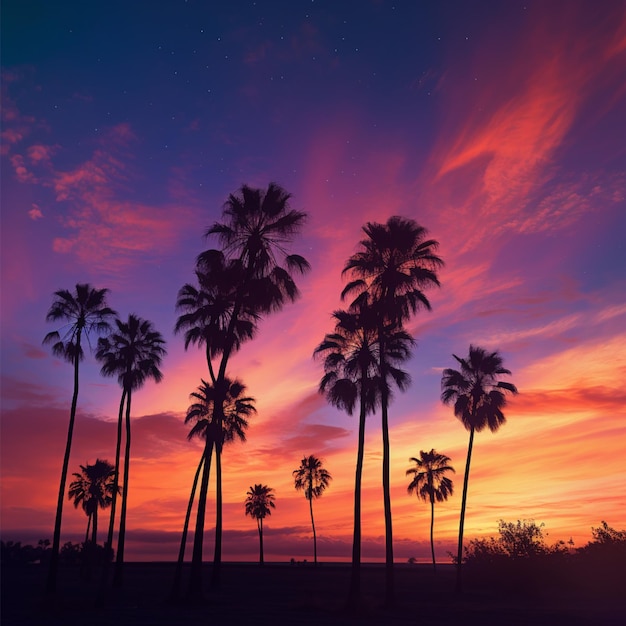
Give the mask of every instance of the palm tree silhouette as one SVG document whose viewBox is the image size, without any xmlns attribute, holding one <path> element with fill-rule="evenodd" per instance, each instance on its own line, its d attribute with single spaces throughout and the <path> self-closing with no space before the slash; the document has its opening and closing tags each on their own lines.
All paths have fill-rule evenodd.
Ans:
<svg viewBox="0 0 626 626">
<path fill-rule="evenodd" d="M 409 494 L 416 493 L 418 497 L 425 501 L 429 501 L 431 506 L 430 538 L 433 569 L 436 573 L 436 564 L 434 546 L 434 507 L 435 501 L 442 502 L 448 499 L 449 495 L 453 495 L 453 482 L 445 476 L 446 472 L 455 472 L 454 468 L 448 465 L 450 458 L 432 449 L 428 452 L 420 451 L 420 458 L 412 457 L 409 460 L 415 463 L 415 467 L 406 470 L 406 476 L 412 475 L 413 477 L 407 488 Z"/>
<path fill-rule="evenodd" d="M 157 383 L 161 381 L 163 376 L 159 368 L 166 353 L 164 346 L 165 342 L 161 334 L 155 330 L 151 322 L 130 313 L 127 322 L 115 319 L 117 330 L 108 337 L 99 339 L 96 357 L 102 362 L 101 373 L 105 376 L 116 376 L 122 390 L 122 397 L 118 419 L 115 467 L 115 490 L 119 485 L 121 443 L 122 437 L 122 416 L 125 402 L 125 435 L 124 472 L 116 562 L 113 584 L 118 587 L 123 584 L 123 572 L 130 457 L 131 439 L 131 424 L 130 420 L 132 393 L 141 388 L 146 381 L 151 378 Z M 107 549 L 112 547 L 116 500 L 116 494 L 114 490 L 107 540 Z"/>
<path fill-rule="evenodd" d="M 436 272 L 444 263 L 435 253 L 438 244 L 435 240 L 426 239 L 427 231 L 413 220 L 392 215 L 385 224 L 369 222 L 362 228 L 367 237 L 360 242 L 361 250 L 352 255 L 344 267 L 343 274 L 349 274 L 352 279 L 343 290 L 342 299 L 351 294 L 356 296 L 352 310 L 365 298 L 376 318 L 379 348 L 379 367 L 383 448 L 383 490 L 386 538 L 386 605 L 392 605 L 394 600 L 393 544 L 390 484 L 390 463 L 388 411 L 390 389 L 389 382 L 390 373 L 386 357 L 386 337 L 394 331 L 402 328 L 402 324 L 421 308 L 432 308 L 422 290 L 439 284 Z"/>
<path fill-rule="evenodd" d="M 244 341 L 254 336 L 259 319 L 267 314 L 280 310 L 286 302 L 295 300 L 300 293 L 292 277 L 293 272 L 305 273 L 310 265 L 301 255 L 287 254 L 287 248 L 304 223 L 307 214 L 289 208 L 290 195 L 278 185 L 271 183 L 266 190 L 254 189 L 244 184 L 237 194 L 230 195 L 224 206 L 223 221 L 214 223 L 206 232 L 207 237 L 216 236 L 221 246 L 221 250 L 211 249 L 199 254 L 196 264 L 196 274 L 200 288 L 186 286 L 179 292 L 178 309 L 184 312 L 177 325 L 178 330 L 185 330 L 186 346 L 190 343 L 205 344 L 211 382 L 216 391 L 213 407 L 218 433 L 223 419 L 223 408 L 227 387 L 224 383 L 229 357 L 239 349 Z M 221 445 L 216 445 L 216 477 L 217 483 L 215 548 L 212 581 L 214 586 L 219 585 L 221 560 L 222 522 Z M 197 562 L 195 550 L 191 568 L 196 571 L 197 591 L 201 588 L 201 562 Z M 218 358 L 215 369 L 211 361 Z"/>
<path fill-rule="evenodd" d="M 378 353 L 377 334 L 371 313 L 362 305 L 358 312 L 335 311 L 332 316 L 335 321 L 335 332 L 327 334 L 321 344 L 315 349 L 314 356 L 324 358 L 324 375 L 319 386 L 319 390 L 333 406 L 352 414 L 358 401 L 359 414 L 358 443 L 355 482 L 352 560 L 350 587 L 348 601 L 350 606 L 355 607 L 360 597 L 361 523 L 361 488 L 364 451 L 365 425 L 366 416 L 375 412 L 380 400 L 380 384 L 378 372 Z"/>
<path fill-rule="evenodd" d="M 62 513 L 73 434 L 79 388 L 79 363 L 85 357 L 82 345 L 83 335 L 88 341 L 91 333 L 102 334 L 110 332 L 110 321 L 116 315 L 115 311 L 108 307 L 106 300 L 109 289 L 96 289 L 88 284 L 77 284 L 74 292 L 63 290 L 56 291 L 54 300 L 45 319 L 52 322 L 65 321 L 63 337 L 58 330 L 48 333 L 43 340 L 43 344 L 52 344 L 52 353 L 72 364 L 74 368 L 74 385 L 65 450 L 58 495 L 52 546 L 46 586 L 47 593 L 54 593 L 56 589 L 59 556 Z"/>
<path fill-rule="evenodd" d="M 302 490 L 306 498 L 309 502 L 314 544 L 314 562 L 317 566 L 317 544 L 312 502 L 314 498 L 320 498 L 332 479 L 332 475 L 322 466 L 322 461 L 313 455 L 303 457 L 299 467 L 292 472 L 294 479 L 294 486 L 297 491 Z"/>
<path fill-rule="evenodd" d="M 91 525 L 91 540 L 93 544 L 97 545 L 98 509 L 105 509 L 111 505 L 114 488 L 114 467 L 106 460 L 97 459 L 94 464 L 80 465 L 81 473 L 73 473 L 75 480 L 70 483 L 68 493 L 68 499 L 72 500 L 75 508 L 81 505 L 88 518 L 85 542 L 89 541 L 89 531 Z"/>
<path fill-rule="evenodd" d="M 509 370 L 503 367 L 503 359 L 497 351 L 490 353 L 480 347 L 470 345 L 468 357 L 464 359 L 452 354 L 460 366 L 460 370 L 448 368 L 443 371 L 441 386 L 442 390 L 441 399 L 445 405 L 454 403 L 454 413 L 470 433 L 464 479 L 460 519 L 457 562 L 456 591 L 460 593 L 462 589 L 462 576 L 463 534 L 471 458 L 474 434 L 488 427 L 491 432 L 496 432 L 506 420 L 502 410 L 506 404 L 506 393 L 518 394 L 514 384 L 498 380 L 499 376 L 512 374 Z"/>
<path fill-rule="evenodd" d="M 260 544 L 259 562 L 262 566 L 264 562 L 263 537 L 263 519 L 267 516 L 271 515 L 271 509 L 275 508 L 273 489 L 265 485 L 257 484 L 250 486 L 245 503 L 245 514 L 250 516 L 257 520 L 257 525 Z"/>
<path fill-rule="evenodd" d="M 197 563 L 202 564 L 202 554 L 207 495 L 213 449 L 221 449 L 224 444 L 237 440 L 245 442 L 248 423 L 247 418 L 256 412 L 254 405 L 255 399 L 244 395 L 247 387 L 239 381 L 227 378 L 223 381 L 227 388 L 223 409 L 223 419 L 220 428 L 215 420 L 215 399 L 217 395 L 216 388 L 203 379 L 197 391 L 192 393 L 191 398 L 195 400 L 188 408 L 184 423 L 195 422 L 188 435 L 189 440 L 197 436 L 205 441 L 202 458 L 195 476 L 186 517 L 173 590 L 173 596 L 177 597 L 178 593 L 190 513 L 199 475 L 200 467 L 204 460 L 195 529 L 190 586 L 191 597 L 202 590 L 197 588 L 201 579 L 198 573 Z"/>
</svg>

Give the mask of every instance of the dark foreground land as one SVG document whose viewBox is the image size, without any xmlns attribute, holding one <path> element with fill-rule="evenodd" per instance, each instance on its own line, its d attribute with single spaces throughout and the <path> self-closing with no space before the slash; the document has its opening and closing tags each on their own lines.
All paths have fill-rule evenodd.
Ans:
<svg viewBox="0 0 626 626">
<path fill-rule="evenodd" d="M 549 586 L 524 591 L 517 585 L 500 582 L 497 586 L 468 582 L 466 591 L 460 596 L 454 594 L 454 571 L 451 565 L 440 566 L 435 577 L 429 565 L 396 565 L 396 601 L 393 608 L 384 608 L 384 565 L 364 565 L 362 577 L 363 603 L 357 613 L 348 613 L 344 607 L 350 572 L 349 566 L 324 563 L 317 566 L 267 563 L 262 567 L 256 564 L 223 564 L 220 590 L 209 590 L 210 565 L 205 566 L 207 590 L 201 603 L 190 606 L 183 601 L 174 605 L 168 598 L 175 566 L 170 563 L 129 563 L 127 567 L 124 589 L 111 590 L 104 606 L 95 608 L 97 574 L 92 582 L 81 580 L 78 566 L 61 568 L 56 600 L 46 599 L 43 593 L 46 569 L 36 564 L 2 569 L 1 626 L 26 625 L 92 626 L 111 625 L 205 625 L 254 624 L 331 626 L 342 624 L 399 624 L 484 626 L 491 625 L 573 625 L 616 626 L 626 624 L 626 587 L 619 593 L 588 585 L 583 581 L 553 580 Z"/>
</svg>

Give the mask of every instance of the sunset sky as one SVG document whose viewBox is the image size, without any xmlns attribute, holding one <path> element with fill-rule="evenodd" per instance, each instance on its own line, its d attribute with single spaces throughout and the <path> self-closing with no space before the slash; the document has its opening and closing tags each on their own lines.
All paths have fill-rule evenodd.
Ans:
<svg viewBox="0 0 626 626">
<path fill-rule="evenodd" d="M 626 230 L 625 184 L 626 24 L 623 0 L 473 1 L 345 0 L 102 2 L 2 0 L 1 374 L 1 532 L 3 540 L 51 539 L 72 391 L 72 366 L 53 357 L 41 339 L 57 327 L 44 321 L 55 291 L 83 282 L 110 289 L 109 303 L 124 319 L 131 312 L 151 320 L 168 342 L 161 384 L 150 382 L 133 397 L 133 431 L 126 554 L 129 560 L 175 560 L 192 478 L 200 456 L 200 442 L 187 442 L 183 421 L 190 394 L 208 374 L 203 355 L 174 335 L 176 291 L 192 279 L 195 256 L 212 245 L 202 234 L 218 218 L 226 197 L 244 183 L 261 188 L 274 180 L 292 194 L 291 206 L 310 215 L 292 250 L 307 257 L 313 270 L 299 281 L 302 298 L 262 322 L 259 335 L 233 358 L 228 372 L 245 382 L 258 407 L 245 444 L 235 443 L 224 450 L 224 560 L 256 559 L 259 544 L 254 521 L 244 516 L 245 492 L 254 482 L 274 487 L 277 507 L 266 523 L 266 559 L 313 558 L 307 500 L 293 489 L 292 473 L 304 455 L 319 455 L 334 481 L 315 507 L 320 560 L 346 560 L 350 556 L 357 419 L 329 407 L 316 390 L 323 370 L 311 353 L 332 327 L 330 313 L 341 306 L 342 265 L 357 248 L 365 222 L 401 215 L 415 219 L 440 243 L 441 288 L 428 291 L 432 312 L 421 312 L 408 324 L 418 343 L 408 367 L 413 382 L 406 394 L 397 393 L 390 410 L 392 505 L 396 560 L 428 559 L 429 506 L 407 494 L 409 458 L 432 448 L 452 458 L 456 494 L 435 509 L 436 551 L 442 561 L 455 546 L 468 433 L 440 399 L 441 372 L 473 344 L 500 351 L 520 392 L 506 409 L 507 422 L 498 433 L 480 432 L 475 439 L 465 530 L 466 538 L 496 534 L 498 520 L 532 519 L 545 525 L 549 543 L 561 539 L 583 545 L 603 519 L 615 528 L 626 528 Z M 70 473 L 99 458 L 113 460 L 120 389 L 88 355 L 83 365 Z M 380 415 L 368 417 L 364 471 L 363 558 L 384 559 Z M 66 501 L 61 540 L 80 541 L 86 529 L 86 515 Z M 205 558 L 212 559 L 215 493 L 211 476 Z"/>
</svg>

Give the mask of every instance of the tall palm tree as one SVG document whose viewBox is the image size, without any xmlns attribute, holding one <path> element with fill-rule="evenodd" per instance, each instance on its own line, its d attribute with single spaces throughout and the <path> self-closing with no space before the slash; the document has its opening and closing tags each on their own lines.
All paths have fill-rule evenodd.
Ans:
<svg viewBox="0 0 626 626">
<path fill-rule="evenodd" d="M 119 487 L 119 479 L 123 403 L 126 402 L 125 429 L 124 475 L 122 493 L 119 530 L 114 581 L 114 586 L 121 586 L 123 582 L 123 572 L 127 507 L 131 440 L 131 424 L 130 419 L 132 394 L 143 386 L 148 379 L 152 379 L 157 383 L 161 381 L 163 376 L 160 367 L 163 358 L 166 354 L 165 341 L 160 333 L 155 330 L 152 323 L 133 314 L 129 314 L 127 322 L 115 319 L 117 330 L 108 337 L 99 339 L 96 357 L 102 362 L 101 373 L 105 376 L 116 376 L 122 390 L 122 398 L 118 420 L 118 435 L 116 447 L 115 472 L 115 488 Z M 107 540 L 107 547 L 112 547 L 116 497 L 114 491 Z"/>
<path fill-rule="evenodd" d="M 409 460 L 416 465 L 406 471 L 406 475 L 413 477 L 407 488 L 409 494 L 416 493 L 418 497 L 425 501 L 429 501 L 431 506 L 431 514 L 430 537 L 433 569 L 436 573 L 436 564 L 434 546 L 434 507 L 435 501 L 440 502 L 446 501 L 453 492 L 453 481 L 444 475 L 448 472 L 455 472 L 454 468 L 448 465 L 450 458 L 432 449 L 428 452 L 420 451 L 420 458 L 412 457 Z"/>
<path fill-rule="evenodd" d="M 306 273 L 310 266 L 302 256 L 288 253 L 287 248 L 304 224 L 307 214 L 289 208 L 290 195 L 278 185 L 271 183 L 266 190 L 254 189 L 244 184 L 238 193 L 230 195 L 224 206 L 222 222 L 216 222 L 206 232 L 207 237 L 217 237 L 221 250 L 211 249 L 199 255 L 196 265 L 198 278 L 202 274 L 207 280 L 200 290 L 210 295 L 209 300 L 202 298 L 194 302 L 196 292 L 183 288 L 179 294 L 179 306 L 189 317 L 183 319 L 178 329 L 186 329 L 185 343 L 206 344 L 207 362 L 211 379 L 217 394 L 214 401 L 215 421 L 220 431 L 226 390 L 224 382 L 230 356 L 241 347 L 241 343 L 254 335 L 258 320 L 265 315 L 280 310 L 284 304 L 297 298 L 299 291 L 292 276 L 294 272 Z M 214 587 L 219 584 L 221 558 L 222 519 L 221 450 L 219 444 L 216 448 L 216 462 L 217 484 L 215 549 L 212 579 Z M 229 281 L 224 280 L 220 267 L 229 271 Z M 213 358 L 217 359 L 216 368 L 212 363 Z"/>
<path fill-rule="evenodd" d="M 109 308 L 106 301 L 109 289 L 96 289 L 88 284 L 77 284 L 74 292 L 63 290 L 56 291 L 54 300 L 46 316 L 46 320 L 52 322 L 64 321 L 66 325 L 61 329 L 63 337 L 59 331 L 48 332 L 43 341 L 44 344 L 52 344 L 52 353 L 72 364 L 74 368 L 74 385 L 66 443 L 59 488 L 51 554 L 46 586 L 47 593 L 54 593 L 56 589 L 59 555 L 62 513 L 73 434 L 79 388 L 79 363 L 84 357 L 82 342 L 84 336 L 89 341 L 90 334 L 104 334 L 110 331 L 110 322 L 117 312 Z"/>
<path fill-rule="evenodd" d="M 98 509 L 106 509 L 111 505 L 114 488 L 114 467 L 106 460 L 97 459 L 94 464 L 80 465 L 81 473 L 73 473 L 75 480 L 70 483 L 68 494 L 68 499 L 72 500 L 76 509 L 80 504 L 88 517 L 85 544 L 89 539 L 89 530 L 91 525 L 91 540 L 93 544 L 97 545 Z"/>
<path fill-rule="evenodd" d="M 257 525 L 260 544 L 260 553 L 259 562 L 262 566 L 264 562 L 263 537 L 263 519 L 267 516 L 271 515 L 271 509 L 275 508 L 273 489 L 265 485 L 256 484 L 248 490 L 245 505 L 245 514 L 250 516 L 257 520 Z"/>
<path fill-rule="evenodd" d="M 247 418 L 255 413 L 254 398 L 245 395 L 246 387 L 241 381 L 225 378 L 222 384 L 226 386 L 226 394 L 218 394 L 217 387 L 202 379 L 202 385 L 190 397 L 195 400 L 188 409 L 184 423 L 195 422 L 187 438 L 201 437 L 206 443 L 203 451 L 204 467 L 202 474 L 195 529 L 191 572 L 190 577 L 189 593 L 192 597 L 201 593 L 201 578 L 203 543 L 206 505 L 213 449 L 221 451 L 223 445 L 237 439 L 245 442 L 248 423 Z M 216 421 L 215 401 L 218 396 L 223 399 L 221 424 Z"/>
<path fill-rule="evenodd" d="M 428 231 L 413 220 L 393 215 L 385 224 L 369 222 L 362 228 L 366 236 L 360 243 L 361 249 L 349 258 L 342 272 L 352 278 L 343 290 L 342 297 L 357 295 L 352 307 L 358 306 L 360 300 L 366 297 L 376 316 L 379 348 L 379 371 L 381 390 L 381 413 L 383 444 L 383 461 L 382 474 L 386 538 L 386 604 L 391 605 L 394 600 L 393 543 L 390 489 L 390 461 L 388 415 L 389 393 L 389 370 L 386 358 L 386 335 L 401 328 L 403 323 L 419 310 L 423 308 L 430 310 L 430 303 L 423 290 L 440 284 L 436 272 L 444 263 L 435 253 L 439 243 L 426 237 Z"/>
<path fill-rule="evenodd" d="M 299 467 L 293 471 L 295 490 L 304 492 L 305 497 L 309 502 L 314 544 L 314 562 L 317 566 L 317 544 L 312 502 L 314 498 L 320 498 L 332 479 L 331 475 L 322 465 L 322 461 L 313 455 L 303 457 Z"/>
<path fill-rule="evenodd" d="M 454 404 L 454 413 L 470 433 L 464 479 L 460 519 L 457 558 L 456 592 L 462 592 L 462 576 L 463 534 L 469 476 L 474 434 L 488 427 L 491 432 L 496 432 L 506 420 L 503 410 L 507 400 L 505 393 L 517 394 L 517 387 L 511 383 L 499 380 L 500 376 L 512 374 L 509 370 L 503 367 L 503 359 L 497 351 L 489 352 L 481 347 L 470 345 L 468 358 L 461 358 L 453 354 L 454 359 L 461 365 L 459 370 L 448 368 L 443 371 L 441 386 L 442 390 L 441 398 L 444 404 Z"/>
</svg>

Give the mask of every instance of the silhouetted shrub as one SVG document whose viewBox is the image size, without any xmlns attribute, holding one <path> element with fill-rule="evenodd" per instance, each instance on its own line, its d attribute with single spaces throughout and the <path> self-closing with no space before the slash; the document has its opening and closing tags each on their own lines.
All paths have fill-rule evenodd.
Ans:
<svg viewBox="0 0 626 626">
<path fill-rule="evenodd" d="M 13 566 L 47 562 L 50 552 L 49 546 L 50 540 L 40 540 L 36 547 L 29 544 L 22 545 L 20 541 L 15 542 L 11 541 L 0 541 L 0 559 L 3 566 Z"/>
<path fill-rule="evenodd" d="M 499 520 L 498 537 L 471 540 L 465 548 L 463 561 L 467 582 L 486 583 L 495 588 L 521 592 L 535 591 L 546 586 L 556 576 L 570 556 L 567 548 L 563 542 L 558 542 L 553 545 L 546 544 L 543 531 L 543 524 L 538 525 L 532 520 L 519 520 L 515 523 Z"/>
</svg>

